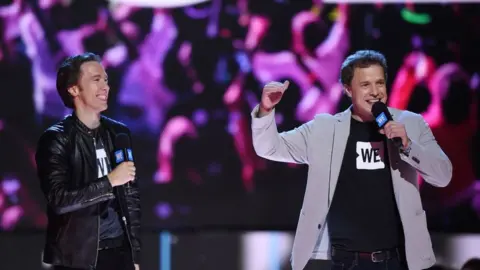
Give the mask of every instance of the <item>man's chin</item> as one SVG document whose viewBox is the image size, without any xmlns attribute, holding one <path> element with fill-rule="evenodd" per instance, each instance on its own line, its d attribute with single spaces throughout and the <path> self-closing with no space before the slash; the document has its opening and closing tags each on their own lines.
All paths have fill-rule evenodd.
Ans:
<svg viewBox="0 0 480 270">
<path fill-rule="evenodd" d="M 97 110 L 98 113 L 101 113 L 107 110 L 108 108 L 108 104 L 104 104 L 106 105 L 100 106 L 98 107 Z"/>
</svg>

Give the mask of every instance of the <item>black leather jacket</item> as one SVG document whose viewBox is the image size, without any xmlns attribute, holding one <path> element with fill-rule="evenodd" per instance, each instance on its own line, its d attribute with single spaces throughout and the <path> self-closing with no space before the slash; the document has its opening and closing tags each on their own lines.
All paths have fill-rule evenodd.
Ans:
<svg viewBox="0 0 480 270">
<path fill-rule="evenodd" d="M 140 242 L 140 237 L 139 233 L 141 216 L 139 191 L 137 184 L 137 179 L 127 185 L 112 188 L 107 176 L 101 178 L 97 177 L 96 153 L 94 143 L 94 135 L 96 131 L 103 140 L 106 152 L 113 156 L 113 140 L 118 133 L 125 133 L 130 136 L 130 130 L 123 124 L 102 116 L 100 127 L 95 130 L 88 129 L 74 114 L 67 117 L 44 132 L 39 140 L 36 155 L 37 170 L 43 192 L 47 201 L 47 210 L 48 222 L 44 255 L 44 262 L 49 264 L 60 265 L 68 267 L 89 269 L 96 266 L 98 253 L 100 216 L 99 215 L 100 204 L 116 197 L 120 205 L 124 228 L 131 247 L 134 262 L 139 264 Z"/>
</svg>

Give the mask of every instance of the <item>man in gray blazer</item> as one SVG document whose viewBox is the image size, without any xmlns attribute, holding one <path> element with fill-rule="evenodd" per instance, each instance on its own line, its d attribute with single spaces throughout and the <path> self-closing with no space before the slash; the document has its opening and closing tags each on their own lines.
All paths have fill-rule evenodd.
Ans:
<svg viewBox="0 0 480 270">
<path fill-rule="evenodd" d="M 314 269 L 318 260 L 332 259 L 333 269 L 405 269 L 416 270 L 428 268 L 436 263 L 418 188 L 417 172 L 430 184 L 437 187 L 445 187 L 451 180 L 452 164 L 437 143 L 428 125 L 419 114 L 388 108 L 393 118 L 379 131 L 371 111 L 374 102 L 387 102 L 387 66 L 385 58 L 381 53 L 365 49 L 348 56 L 342 65 L 340 79 L 346 94 L 352 99 L 352 107 L 335 115 L 319 114 L 312 120 L 293 130 L 279 133 L 274 118 L 275 106 L 280 100 L 289 83 L 271 82 L 264 87 L 261 102 L 252 112 L 252 132 L 255 151 L 260 156 L 273 161 L 309 164 L 307 184 L 292 251 L 292 270 Z M 398 147 L 392 143 L 392 138 L 401 138 L 402 144 Z"/>
</svg>

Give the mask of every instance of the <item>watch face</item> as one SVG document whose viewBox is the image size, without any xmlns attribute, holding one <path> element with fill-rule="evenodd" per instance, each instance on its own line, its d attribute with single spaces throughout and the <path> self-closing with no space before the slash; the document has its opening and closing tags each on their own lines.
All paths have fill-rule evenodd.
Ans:
<svg viewBox="0 0 480 270">
<path fill-rule="evenodd" d="M 403 147 L 402 145 L 401 150 L 401 151 L 404 155 L 409 156 L 409 154 L 411 150 L 411 142 L 409 139 L 407 147 Z"/>
</svg>

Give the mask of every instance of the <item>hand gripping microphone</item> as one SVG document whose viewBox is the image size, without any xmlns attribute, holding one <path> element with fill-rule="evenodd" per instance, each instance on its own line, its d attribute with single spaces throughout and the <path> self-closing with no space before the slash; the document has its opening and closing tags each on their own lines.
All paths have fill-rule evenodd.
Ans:
<svg viewBox="0 0 480 270">
<path fill-rule="evenodd" d="M 379 129 L 382 129 L 389 121 L 393 121 L 392 117 L 387 107 L 384 103 L 380 102 L 377 102 L 373 104 L 371 112 L 375 118 L 375 120 Z M 397 137 L 393 137 L 395 138 L 390 139 L 396 147 L 402 147 L 402 142 L 401 138 Z"/>
<path fill-rule="evenodd" d="M 129 136 L 125 133 L 120 133 L 116 135 L 114 143 L 115 147 L 114 152 L 114 157 L 115 165 L 118 165 L 123 162 L 128 161 L 132 161 L 133 163 L 133 157 Z"/>
</svg>

